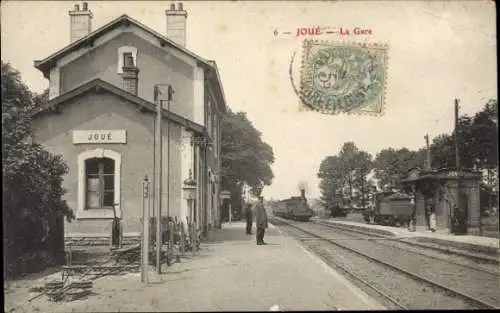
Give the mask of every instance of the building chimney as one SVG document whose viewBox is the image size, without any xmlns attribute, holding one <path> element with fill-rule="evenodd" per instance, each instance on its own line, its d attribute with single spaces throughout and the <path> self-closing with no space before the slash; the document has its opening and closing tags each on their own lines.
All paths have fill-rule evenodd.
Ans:
<svg viewBox="0 0 500 313">
<path fill-rule="evenodd" d="M 91 32 L 93 15 L 91 11 L 90 11 L 86 2 L 83 2 L 81 11 L 80 6 L 76 4 L 73 11 L 69 11 L 70 21 L 70 42 L 73 42 L 87 35 Z"/>
<path fill-rule="evenodd" d="M 166 15 L 167 25 L 167 37 L 178 44 L 182 46 L 186 46 L 186 28 L 187 12 L 183 8 L 183 4 L 178 2 L 177 7 L 173 2 L 170 6 L 170 9 L 165 11 Z"/>
<path fill-rule="evenodd" d="M 122 75 L 123 83 L 123 89 L 128 92 L 132 94 L 137 95 L 138 91 L 138 77 L 139 69 L 135 66 L 133 58 L 132 53 L 124 53 L 123 58 L 124 56 L 123 71 Z"/>
</svg>

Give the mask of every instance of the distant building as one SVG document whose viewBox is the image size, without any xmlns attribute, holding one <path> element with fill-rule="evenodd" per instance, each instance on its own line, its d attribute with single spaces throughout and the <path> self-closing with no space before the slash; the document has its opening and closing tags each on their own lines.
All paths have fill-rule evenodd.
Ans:
<svg viewBox="0 0 500 313">
<path fill-rule="evenodd" d="M 185 221 L 190 212 L 183 196 L 183 181 L 192 173 L 198 187 L 194 218 L 200 228 L 206 229 L 219 223 L 220 143 L 220 120 L 226 109 L 226 103 L 216 63 L 202 58 L 185 47 L 187 13 L 180 3 L 166 11 L 167 34 L 161 34 L 124 14 L 96 30 L 92 30 L 93 13 L 84 2 L 81 9 L 78 5 L 70 12 L 70 44 L 40 61 L 35 61 L 35 65 L 50 82 L 49 104 L 34 116 L 35 140 L 54 153 L 62 155 L 69 167 L 69 173 L 64 179 L 64 186 L 68 191 L 65 198 L 76 214 L 76 220 L 65 225 L 66 233 L 100 233 L 109 235 L 111 231 L 111 220 L 114 216 L 113 203 L 124 227 L 124 233 L 139 233 L 141 229 L 142 207 L 142 183 L 146 174 L 153 183 L 155 113 L 154 90 L 156 84 L 170 84 L 174 92 L 169 111 L 167 103 L 167 89 L 160 85 L 163 121 L 162 128 L 163 172 L 162 215 L 166 216 L 168 207 L 170 215 Z M 154 190 L 152 183 L 150 192 L 153 204 Z"/>
</svg>

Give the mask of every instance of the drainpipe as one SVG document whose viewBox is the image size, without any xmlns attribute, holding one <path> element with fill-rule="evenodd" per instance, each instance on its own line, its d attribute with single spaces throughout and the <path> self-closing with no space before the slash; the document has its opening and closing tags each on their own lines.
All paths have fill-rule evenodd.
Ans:
<svg viewBox="0 0 500 313">
<path fill-rule="evenodd" d="M 207 162 L 207 149 L 205 144 L 203 151 L 203 161 L 204 167 L 203 169 L 204 173 L 203 178 L 204 182 L 203 187 L 204 208 L 203 229 L 203 235 L 206 239 L 207 233 L 207 220 L 208 216 L 207 212 L 208 202 L 208 194 L 207 190 L 208 180 Z"/>
</svg>

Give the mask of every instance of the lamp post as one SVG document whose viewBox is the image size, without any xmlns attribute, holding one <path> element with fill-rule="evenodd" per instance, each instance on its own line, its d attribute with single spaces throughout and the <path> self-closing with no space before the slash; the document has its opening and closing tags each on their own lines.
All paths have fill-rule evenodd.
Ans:
<svg viewBox="0 0 500 313">
<path fill-rule="evenodd" d="M 193 221 L 194 212 L 193 203 L 197 196 L 197 186 L 196 182 L 192 177 L 192 170 L 189 170 L 189 176 L 183 183 L 183 192 L 184 198 L 188 203 L 189 213 L 191 221 L 191 230 L 189 230 L 192 244 L 192 252 L 194 253 L 195 234 L 194 229 L 194 219 Z"/>
</svg>

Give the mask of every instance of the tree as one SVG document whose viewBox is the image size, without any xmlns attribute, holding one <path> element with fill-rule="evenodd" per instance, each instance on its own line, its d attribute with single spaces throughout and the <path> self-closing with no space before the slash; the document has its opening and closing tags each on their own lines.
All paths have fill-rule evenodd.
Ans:
<svg viewBox="0 0 500 313">
<path fill-rule="evenodd" d="M 260 195 L 264 186 L 271 184 L 274 177 L 271 166 L 274 161 L 274 156 L 272 147 L 262 141 L 260 132 L 250 122 L 244 112 L 240 112 L 234 113 L 229 110 L 222 120 L 221 128 L 222 130 L 222 165 L 223 187 L 231 191 L 242 193 L 241 192 L 244 183 L 251 187 L 251 192 L 255 195 Z"/>
<path fill-rule="evenodd" d="M 319 186 L 321 193 L 320 200 L 325 208 L 329 208 L 334 207 L 337 202 L 342 199 L 342 193 L 339 191 L 342 190 L 344 183 L 343 172 L 342 174 L 340 160 L 338 156 L 328 156 L 321 162 L 319 171 L 317 175 L 320 180 Z"/>
<path fill-rule="evenodd" d="M 330 207 L 335 206 L 337 202 L 351 201 L 358 202 L 363 206 L 368 190 L 366 187 L 366 175 L 370 172 L 372 164 L 371 161 L 371 155 L 366 152 L 359 150 L 353 142 L 345 142 L 342 147 L 341 150 L 337 156 L 328 156 L 322 162 L 318 174 L 318 178 L 320 178 L 321 201 L 325 207 Z M 352 196 L 358 190 L 361 195 L 360 199 Z"/>
<path fill-rule="evenodd" d="M 455 152 L 454 141 L 453 137 L 447 134 L 440 134 L 434 138 L 431 146 L 432 166 L 434 168 L 451 168 L 455 166 Z"/>
<path fill-rule="evenodd" d="M 54 221 L 66 216 L 70 222 L 74 214 L 62 198 L 65 191 L 62 186 L 63 176 L 67 171 L 67 167 L 61 156 L 56 156 L 49 153 L 39 144 L 31 142 L 32 135 L 31 116 L 34 110 L 43 102 L 41 97 L 33 94 L 22 81 L 20 73 L 9 64 L 1 61 L 2 113 L 2 137 L 3 189 L 4 247 L 7 257 L 7 265 L 15 265 L 23 261 L 18 258 L 28 252 L 38 249 L 53 249 L 47 241 L 53 230 Z"/>
<path fill-rule="evenodd" d="M 421 149 L 417 151 L 412 151 L 406 148 L 397 149 L 391 148 L 381 150 L 376 156 L 374 163 L 374 177 L 378 180 L 380 189 L 381 188 L 386 185 L 391 185 L 397 189 L 401 187 L 401 179 L 403 179 L 411 168 L 418 167 L 422 168 L 425 160 L 425 150 Z"/>
<path fill-rule="evenodd" d="M 354 163 L 356 166 L 353 175 L 352 185 L 353 183 L 352 189 L 359 190 L 360 196 L 356 199 L 359 204 L 365 208 L 367 196 L 370 190 L 367 179 L 367 174 L 371 171 L 373 164 L 372 165 L 371 155 L 368 153 L 360 150 L 354 158 Z"/>
<path fill-rule="evenodd" d="M 475 114 L 472 120 L 470 132 L 471 137 L 470 144 L 466 146 L 472 151 L 475 163 L 480 169 L 495 169 L 498 165 L 498 119 L 497 115 L 498 111 L 498 102 L 495 100 L 490 100 L 485 105 L 481 111 Z"/>
<path fill-rule="evenodd" d="M 492 169 L 498 167 L 498 127 L 497 120 L 498 104 L 496 100 L 489 100 L 480 112 L 477 112 L 472 118 L 466 115 L 460 116 L 457 127 L 458 135 L 458 147 L 460 159 L 460 167 L 470 169 L 476 166 L 480 169 Z M 433 139 L 431 150 L 434 168 L 456 168 L 454 135 L 455 131 L 450 135 L 446 134 L 442 134 Z"/>
</svg>

